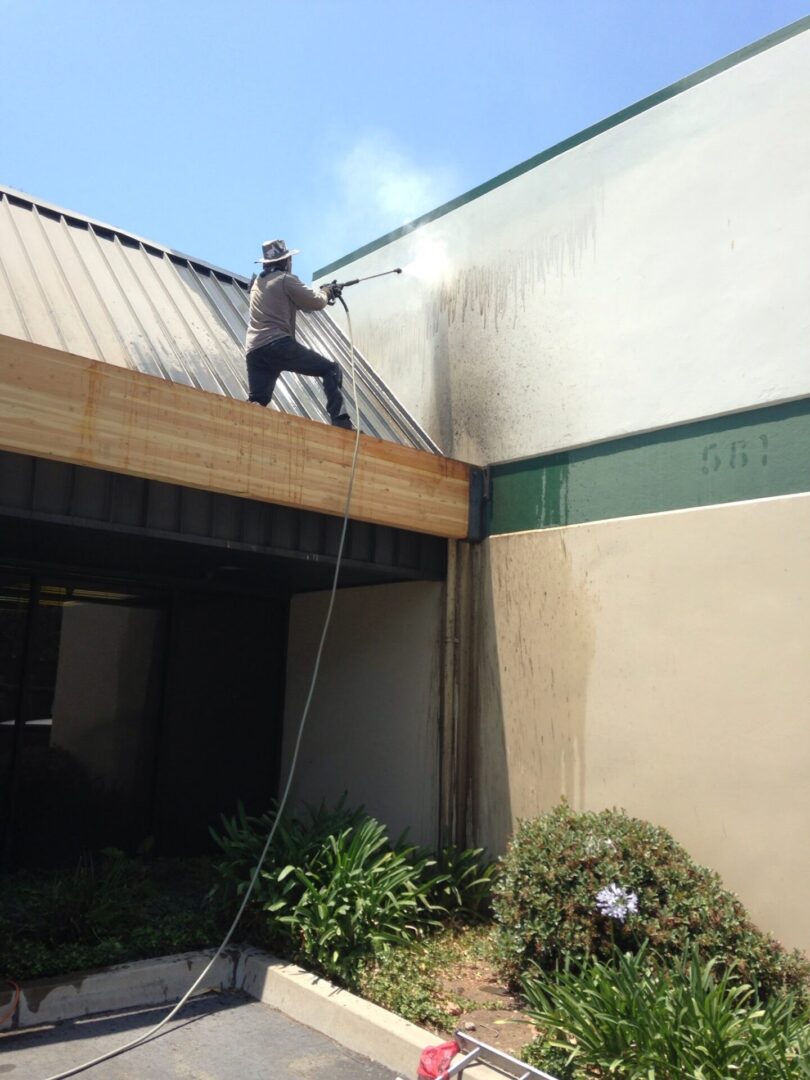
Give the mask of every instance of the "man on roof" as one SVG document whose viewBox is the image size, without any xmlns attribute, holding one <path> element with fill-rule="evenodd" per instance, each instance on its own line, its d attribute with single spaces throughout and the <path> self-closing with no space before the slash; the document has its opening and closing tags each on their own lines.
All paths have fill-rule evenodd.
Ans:
<svg viewBox="0 0 810 1080">
<path fill-rule="evenodd" d="M 320 310 L 337 294 L 331 285 L 317 289 L 309 287 L 291 272 L 292 257 L 298 253 L 297 249 L 288 250 L 285 241 L 277 239 L 263 243 L 262 270 L 254 280 L 250 289 L 249 318 L 245 347 L 250 401 L 265 406 L 270 403 L 278 376 L 284 371 L 321 378 L 326 396 L 326 406 L 332 425 L 352 430 L 352 423 L 346 411 L 341 391 L 342 371 L 338 364 L 303 346 L 295 340 L 296 312 Z"/>
</svg>

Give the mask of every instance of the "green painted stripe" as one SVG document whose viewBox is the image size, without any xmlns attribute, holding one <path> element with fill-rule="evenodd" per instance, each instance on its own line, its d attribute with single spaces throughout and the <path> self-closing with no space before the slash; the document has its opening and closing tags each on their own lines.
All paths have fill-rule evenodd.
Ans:
<svg viewBox="0 0 810 1080">
<path fill-rule="evenodd" d="M 496 466 L 491 471 L 488 535 L 522 531 L 810 491 L 810 397 L 797 401 L 614 440 L 579 449 Z"/>
<path fill-rule="evenodd" d="M 810 29 L 809 15 L 713 63 L 587 128 L 431 211 L 315 271 L 313 280 L 337 270 L 475 199 L 608 130 L 721 73 L 805 31 Z"/>
</svg>

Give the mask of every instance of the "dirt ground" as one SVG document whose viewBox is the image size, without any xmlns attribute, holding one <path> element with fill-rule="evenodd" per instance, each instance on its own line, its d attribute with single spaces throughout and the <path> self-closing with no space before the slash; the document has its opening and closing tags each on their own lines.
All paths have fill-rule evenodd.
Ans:
<svg viewBox="0 0 810 1080">
<path fill-rule="evenodd" d="M 482 956 L 467 955 L 453 959 L 450 972 L 440 977 L 439 984 L 447 999 L 442 1003 L 447 1011 L 458 1018 L 455 1029 L 466 1030 L 480 1040 L 516 1056 L 520 1056 L 520 1051 L 537 1036 L 538 1032 L 528 1015 L 521 1011 L 521 1001 L 508 988 L 491 961 Z"/>
</svg>

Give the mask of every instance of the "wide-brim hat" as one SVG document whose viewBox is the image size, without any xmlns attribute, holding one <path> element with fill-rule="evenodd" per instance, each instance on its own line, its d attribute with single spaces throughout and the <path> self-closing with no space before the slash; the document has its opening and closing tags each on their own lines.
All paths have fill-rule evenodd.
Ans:
<svg viewBox="0 0 810 1080">
<path fill-rule="evenodd" d="M 265 265 L 284 260 L 293 256 L 299 253 L 299 249 L 288 249 L 284 240 L 277 239 L 275 240 L 267 241 L 262 244 L 263 259 L 255 261 L 264 263 Z"/>
</svg>

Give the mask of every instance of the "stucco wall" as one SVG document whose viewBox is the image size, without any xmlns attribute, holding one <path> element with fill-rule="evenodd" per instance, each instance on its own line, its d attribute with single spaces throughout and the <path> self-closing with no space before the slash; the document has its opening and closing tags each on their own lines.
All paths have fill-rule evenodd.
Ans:
<svg viewBox="0 0 810 1080">
<path fill-rule="evenodd" d="M 810 495 L 788 497 L 493 537 L 480 547 L 480 639 L 476 658 L 478 715 L 472 809 L 477 841 L 501 851 L 517 818 L 536 815 L 566 797 L 575 808 L 618 807 L 667 827 L 697 860 L 717 870 L 761 924 L 792 945 L 810 948 L 810 844 L 808 840 L 810 752 L 810 636 L 807 613 L 810 608 Z"/>
<path fill-rule="evenodd" d="M 810 148 L 810 33 L 804 32 L 737 64 L 568 150 L 334 272 L 341 280 L 404 265 L 406 274 L 365 284 L 348 292 L 357 346 L 446 453 L 478 463 L 502 461 L 804 395 L 810 392 L 810 263 L 810 199 L 806 198 Z"/>
<path fill-rule="evenodd" d="M 438 824 L 440 668 L 444 586 L 437 583 L 406 583 L 339 590 L 292 789 L 294 803 L 318 806 L 322 800 L 334 804 L 345 791 L 351 806 L 361 805 L 388 825 L 394 837 L 407 828 L 411 839 L 426 845 L 435 844 Z M 295 596 L 291 606 L 281 781 L 285 783 L 328 601 L 326 592 Z"/>
</svg>

